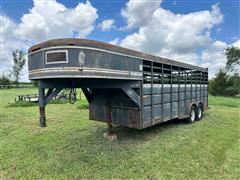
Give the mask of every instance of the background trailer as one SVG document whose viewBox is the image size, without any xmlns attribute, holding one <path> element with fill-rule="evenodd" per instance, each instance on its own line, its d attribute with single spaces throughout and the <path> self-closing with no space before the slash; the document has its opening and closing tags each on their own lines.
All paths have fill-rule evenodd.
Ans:
<svg viewBox="0 0 240 180">
<path fill-rule="evenodd" d="M 47 41 L 30 48 L 28 56 L 29 79 L 39 81 L 39 96 L 40 126 L 45 128 L 46 124 L 45 108 L 46 104 L 64 88 L 72 88 L 71 98 L 74 102 L 76 96 L 74 88 L 81 88 L 89 103 L 89 119 L 94 120 L 108 122 L 109 132 L 112 133 L 112 123 L 131 128 L 141 129 L 149 127 L 174 118 L 186 118 L 190 122 L 201 119 L 203 111 L 208 107 L 208 70 L 204 68 L 175 61 L 150 55 L 101 42 L 73 38 L 71 39 L 59 39 Z"/>
</svg>

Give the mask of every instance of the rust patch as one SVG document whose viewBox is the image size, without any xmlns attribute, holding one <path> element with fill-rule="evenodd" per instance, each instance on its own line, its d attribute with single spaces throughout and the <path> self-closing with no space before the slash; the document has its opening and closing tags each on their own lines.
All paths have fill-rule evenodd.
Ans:
<svg viewBox="0 0 240 180">
<path fill-rule="evenodd" d="M 35 46 L 33 46 L 31 50 L 31 52 L 37 51 L 41 49 L 41 46 L 37 45 Z"/>
<path fill-rule="evenodd" d="M 140 114 L 139 110 L 135 110 L 129 109 L 128 112 L 128 127 L 135 128 L 139 128 L 140 126 Z"/>
</svg>

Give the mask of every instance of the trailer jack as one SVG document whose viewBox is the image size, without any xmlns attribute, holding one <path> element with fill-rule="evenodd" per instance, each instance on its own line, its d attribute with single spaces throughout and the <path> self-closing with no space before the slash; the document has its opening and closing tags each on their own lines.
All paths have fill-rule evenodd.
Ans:
<svg viewBox="0 0 240 180">
<path fill-rule="evenodd" d="M 110 141 L 117 140 L 117 135 L 115 134 L 114 133 L 112 122 L 112 114 L 111 101 L 110 103 L 111 97 L 110 98 L 111 94 L 110 92 L 108 98 L 107 110 L 108 122 L 107 120 L 108 126 L 108 132 L 104 133 L 104 138 L 108 139 Z"/>
</svg>

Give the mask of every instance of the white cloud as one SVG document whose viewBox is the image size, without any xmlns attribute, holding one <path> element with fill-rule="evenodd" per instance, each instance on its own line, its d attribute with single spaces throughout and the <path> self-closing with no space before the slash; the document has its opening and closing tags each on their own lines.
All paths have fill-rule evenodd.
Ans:
<svg viewBox="0 0 240 180">
<path fill-rule="evenodd" d="M 137 31 L 127 36 L 121 40 L 120 45 L 129 48 L 177 60 L 188 63 L 201 65 L 202 63 L 201 57 L 203 57 L 196 52 L 200 49 L 204 49 L 211 48 L 212 41 L 211 34 L 211 29 L 223 21 L 223 16 L 219 8 L 218 3 L 212 6 L 211 10 L 206 10 L 194 12 L 186 14 L 176 14 L 161 7 L 160 5 L 161 1 L 136 1 L 130 0 L 122 11 L 122 15 L 127 23 L 126 28 L 137 28 Z M 141 7 L 144 7 L 144 11 L 141 11 Z"/>
<path fill-rule="evenodd" d="M 118 38 L 116 38 L 108 42 L 109 44 L 118 45 L 119 45 L 120 41 L 120 39 Z"/>
<path fill-rule="evenodd" d="M 232 46 L 236 47 L 240 49 L 240 38 L 239 40 L 233 43 Z"/>
<path fill-rule="evenodd" d="M 98 17 L 97 13 L 97 9 L 93 7 L 89 1 L 88 0 L 85 4 L 83 3 L 79 3 L 77 7 L 74 9 L 70 10 L 70 12 L 67 11 L 64 17 L 65 18 L 66 18 L 68 23 L 72 26 L 73 30 L 74 31 L 78 32 L 80 37 L 84 37 L 90 34 L 94 28 L 94 25 L 95 21 Z"/>
<path fill-rule="evenodd" d="M 114 24 L 115 20 L 114 22 L 114 19 L 109 19 L 102 21 L 100 25 L 101 30 L 104 31 L 108 31 L 113 28 L 115 27 Z"/>
<path fill-rule="evenodd" d="M 12 62 L 11 52 L 16 49 L 21 49 L 25 51 L 26 52 L 29 46 L 29 42 L 25 41 L 24 40 L 19 38 L 17 33 L 15 31 L 18 27 L 18 26 L 14 21 L 9 18 L 5 16 L 0 16 L 1 24 L 1 29 L 0 31 L 1 35 L 1 39 L 0 44 L 1 52 L 0 63 L 1 61 L 0 68 L 0 74 L 8 75 L 11 69 L 11 64 L 12 66 L 11 60 Z M 28 75 L 26 66 L 23 71 L 22 73 L 23 75 L 20 80 L 26 80 Z"/>
<path fill-rule="evenodd" d="M 54 38 L 73 37 L 73 35 L 77 35 L 79 37 L 85 37 L 93 31 L 94 27 L 95 21 L 98 17 L 97 13 L 97 9 L 93 7 L 89 1 L 86 1 L 86 3 L 80 3 L 74 8 L 67 8 L 62 4 L 55 1 L 57 0 L 45 1 L 34 0 L 33 7 L 29 11 L 29 13 L 25 14 L 21 17 L 21 22 L 18 24 L 11 19 L 6 16 L 1 16 L 1 67 L 0 74 L 4 73 L 7 74 L 11 68 L 11 51 L 17 49 L 21 49 L 27 51 L 30 46 L 40 41 Z M 27 64 L 24 68 L 23 73 L 21 80 L 28 81 Z"/>
<path fill-rule="evenodd" d="M 77 33 L 79 37 L 85 37 L 91 33 L 94 28 L 94 24 L 96 19 L 98 18 L 97 11 L 91 4 L 88 0 L 86 3 L 79 3 L 75 8 L 71 9 L 66 8 L 63 4 L 59 3 L 54 0 L 50 1 L 44 1 L 34 0 L 34 5 L 28 14 L 23 15 L 19 28 L 17 32 L 21 37 L 26 38 L 30 40 L 41 41 L 51 38 L 72 37 L 73 33 Z"/>
<path fill-rule="evenodd" d="M 228 44 L 224 42 L 220 41 L 214 41 L 208 48 L 203 51 L 201 55 L 202 63 L 203 63 L 202 66 L 210 69 L 209 70 L 210 77 L 212 77 L 216 74 L 218 69 L 220 68 L 224 68 L 227 60 L 225 53 L 227 51 L 225 51 L 228 47 L 232 47 L 232 46 L 240 48 L 240 38 L 239 40 L 231 44 Z"/>
<path fill-rule="evenodd" d="M 146 24 L 139 26 L 138 32 L 129 35 L 120 43 L 124 46 L 151 53 L 157 54 L 161 54 L 162 51 L 168 51 L 182 53 L 190 52 L 195 49 L 199 47 L 203 47 L 211 41 L 209 30 L 214 25 L 220 22 L 220 18 L 216 15 L 219 10 L 216 6 L 213 6 L 212 11 L 202 11 L 191 13 L 185 15 L 179 14 L 175 14 L 162 8 L 160 6 L 149 13 L 147 22 L 145 22 Z M 138 16 L 136 13 L 133 17 L 142 16 L 140 11 Z M 132 19 L 131 14 L 129 19 Z M 142 1 L 136 1 L 139 3 Z M 222 16 L 221 14 L 218 16 Z"/>
<path fill-rule="evenodd" d="M 161 2 L 161 0 L 149 1 L 145 1 L 131 0 L 126 4 L 126 8 L 125 8 L 121 10 L 121 14 L 125 19 L 127 23 L 127 27 L 125 28 L 129 28 L 142 26 L 148 23 L 148 22 L 151 18 L 150 16 L 152 12 L 153 12 L 157 9 L 158 9 Z"/>
<path fill-rule="evenodd" d="M 208 68 L 209 68 L 209 76 L 212 77 L 214 76 L 219 68 L 223 68 L 224 67 L 226 62 L 225 49 L 229 46 L 227 43 L 220 41 L 215 41 L 206 49 L 202 52 L 201 56 L 202 62 L 202 66 Z"/>
</svg>

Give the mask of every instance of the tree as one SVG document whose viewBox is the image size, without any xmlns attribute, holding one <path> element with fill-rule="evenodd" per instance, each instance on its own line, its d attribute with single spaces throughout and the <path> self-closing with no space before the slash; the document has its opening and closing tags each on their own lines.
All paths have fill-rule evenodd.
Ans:
<svg viewBox="0 0 240 180">
<path fill-rule="evenodd" d="M 239 69 L 240 63 L 240 49 L 236 47 L 230 47 L 226 49 L 226 54 L 225 52 L 227 59 L 226 66 L 226 70 L 229 72 L 231 72 L 235 74 L 239 74 L 240 68 Z"/>
<path fill-rule="evenodd" d="M 223 70 L 225 69 L 220 69 L 218 73 L 217 73 L 215 78 L 209 81 L 209 90 L 210 94 L 211 94 L 215 96 L 217 95 L 222 96 L 234 96 L 240 94 L 240 80 L 239 76 L 235 74 L 233 75 L 228 75 L 226 71 Z"/>
<path fill-rule="evenodd" d="M 38 81 L 37 80 L 33 80 L 31 81 L 34 87 L 38 87 Z"/>
<path fill-rule="evenodd" d="M 209 83 L 209 90 L 212 95 L 227 95 L 225 94 L 225 90 L 227 87 L 227 76 L 226 72 L 222 69 L 220 69 L 218 73 L 217 73 L 215 78 L 211 81 Z"/>
<path fill-rule="evenodd" d="M 13 63 L 11 72 L 15 82 L 17 85 L 19 82 L 19 78 L 21 74 L 20 73 L 24 66 L 26 61 L 25 56 L 25 55 L 24 51 L 17 49 L 13 51 L 12 50 Z"/>
<path fill-rule="evenodd" d="M 230 47 L 226 49 L 226 53 L 225 53 L 227 60 L 226 64 L 224 69 L 220 69 L 215 78 L 209 81 L 209 92 L 213 95 L 232 96 L 234 96 L 240 94 L 240 49 L 236 47 Z"/>
<path fill-rule="evenodd" d="M 10 83 L 10 79 L 8 77 L 3 74 L 0 78 L 0 85 L 9 85 Z"/>
<path fill-rule="evenodd" d="M 225 90 L 225 94 L 229 96 L 233 96 L 239 94 L 240 94 L 240 79 L 238 75 L 237 74 L 233 74 L 235 75 L 228 76 L 227 84 L 227 88 Z"/>
</svg>

